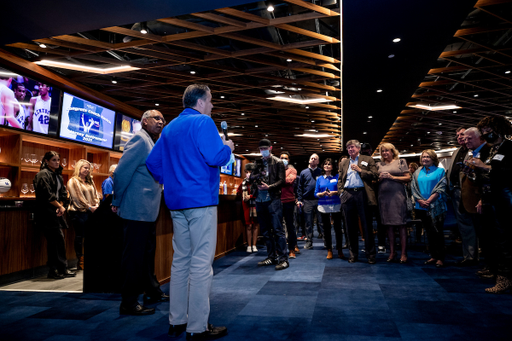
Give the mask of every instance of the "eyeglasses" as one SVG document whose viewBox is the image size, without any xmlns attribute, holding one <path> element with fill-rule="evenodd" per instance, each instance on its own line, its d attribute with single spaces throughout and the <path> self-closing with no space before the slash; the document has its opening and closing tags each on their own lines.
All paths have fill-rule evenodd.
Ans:
<svg viewBox="0 0 512 341">
<path fill-rule="evenodd" d="M 166 122 L 166 121 L 163 117 L 159 116 L 150 116 L 150 118 L 152 118 L 157 121 L 161 121 L 165 126 Z"/>
</svg>

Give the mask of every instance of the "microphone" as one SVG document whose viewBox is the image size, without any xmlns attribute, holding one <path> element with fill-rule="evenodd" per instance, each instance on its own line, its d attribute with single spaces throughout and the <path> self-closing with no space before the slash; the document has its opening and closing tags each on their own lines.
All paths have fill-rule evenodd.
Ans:
<svg viewBox="0 0 512 341">
<path fill-rule="evenodd" d="M 226 121 L 222 121 L 221 123 L 221 127 L 223 131 L 225 138 L 226 142 L 227 141 L 229 140 L 228 136 L 228 132 L 227 127 L 228 129 L 227 123 Z"/>
</svg>

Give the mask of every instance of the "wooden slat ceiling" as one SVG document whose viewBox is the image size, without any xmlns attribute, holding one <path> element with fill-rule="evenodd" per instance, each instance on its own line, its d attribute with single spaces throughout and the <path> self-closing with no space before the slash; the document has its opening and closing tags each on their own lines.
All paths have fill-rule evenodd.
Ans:
<svg viewBox="0 0 512 341">
<path fill-rule="evenodd" d="M 423 79 L 411 99 L 380 143 L 388 142 L 393 144 L 402 152 L 418 152 L 430 148 L 438 150 L 457 146 L 454 131 L 459 127 L 474 127 L 483 117 L 491 115 L 501 115 L 512 118 L 512 0 L 479 0 L 460 27 L 454 34 L 452 40 L 439 57 L 435 65 Z M 454 110 L 428 111 L 410 107 L 415 104 L 432 105 L 455 104 L 463 108 Z"/>
<path fill-rule="evenodd" d="M 140 69 L 133 71 L 107 75 L 87 73 L 48 67 L 53 71 L 141 110 L 159 109 L 169 122 L 182 111 L 181 96 L 187 85 L 194 83 L 207 83 L 212 90 L 214 108 L 212 116 L 218 125 L 223 121 L 227 121 L 230 133 L 240 134 L 232 137 L 239 153 L 256 152 L 259 139 L 267 137 L 275 143 L 276 148 L 286 150 L 298 156 L 314 152 L 337 153 L 341 151 L 340 12 L 337 1 L 326 7 L 300 0 L 273 1 L 274 12 L 268 12 L 264 1 L 231 8 L 221 8 L 211 11 L 170 18 L 158 18 L 146 23 L 150 33 L 140 33 L 140 23 L 98 29 L 94 31 L 50 37 L 29 42 L 20 42 L 7 45 L 7 49 L 32 61 L 47 59 L 96 66 L 130 65 Z M 266 98 L 275 96 L 271 91 L 280 91 L 283 95 L 298 98 L 324 98 L 327 102 L 302 105 L 273 101 Z M 295 136 L 303 133 L 331 135 L 327 137 L 312 138 Z M 111 83 L 114 76 L 117 84 Z"/>
</svg>

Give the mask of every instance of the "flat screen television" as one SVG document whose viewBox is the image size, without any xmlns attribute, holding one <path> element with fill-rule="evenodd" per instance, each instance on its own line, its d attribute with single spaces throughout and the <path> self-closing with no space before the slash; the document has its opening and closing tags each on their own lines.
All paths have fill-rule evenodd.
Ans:
<svg viewBox="0 0 512 341">
<path fill-rule="evenodd" d="M 29 78 L 4 68 L 0 68 L 0 92 L 2 92 L 2 115 L 0 115 L 0 126 L 4 126 L 36 133 L 55 136 L 57 132 L 58 124 L 58 119 L 61 97 L 61 91 L 48 84 Z"/>
<path fill-rule="evenodd" d="M 221 173 L 224 174 L 229 175 L 233 175 L 233 163 L 230 164 L 226 166 L 221 166 Z"/>
<path fill-rule="evenodd" d="M 233 175 L 236 177 L 241 177 L 241 173 L 242 159 L 235 157 L 235 161 L 233 165 Z"/>
<path fill-rule="evenodd" d="M 141 121 L 118 113 L 116 117 L 115 137 L 114 144 L 114 149 L 116 150 L 123 151 L 126 144 L 129 139 L 134 135 L 142 128 Z"/>
<path fill-rule="evenodd" d="M 61 114 L 60 137 L 101 147 L 112 148 L 113 140 L 115 117 L 115 112 L 109 109 L 72 95 L 68 93 L 64 93 L 63 97 Z"/>
</svg>

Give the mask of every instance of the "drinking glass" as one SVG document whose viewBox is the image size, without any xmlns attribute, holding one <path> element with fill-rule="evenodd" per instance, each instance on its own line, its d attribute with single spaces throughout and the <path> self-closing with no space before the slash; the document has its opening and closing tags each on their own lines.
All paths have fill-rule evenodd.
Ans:
<svg viewBox="0 0 512 341">
<path fill-rule="evenodd" d="M 64 169 L 65 167 L 66 169 L 67 163 L 67 159 L 65 158 L 63 158 L 61 162 L 61 163 Z"/>
<path fill-rule="evenodd" d="M 76 160 L 73 160 L 72 164 L 72 168 L 74 169 L 76 164 Z"/>
<path fill-rule="evenodd" d="M 24 160 L 27 164 L 28 163 L 31 161 L 30 156 L 29 152 L 28 154 L 27 152 L 24 156 Z"/>
<path fill-rule="evenodd" d="M 92 166 L 91 172 L 92 172 L 96 171 L 96 173 L 98 169 L 98 165 L 95 163 L 93 163 Z"/>
<path fill-rule="evenodd" d="M 33 165 L 39 161 L 36 155 L 37 154 L 31 154 L 31 158 L 30 161 L 31 161 Z"/>
<path fill-rule="evenodd" d="M 25 195 L 28 193 L 29 189 L 28 190 L 28 185 L 27 183 L 23 183 L 21 187 L 21 192 L 24 196 Z"/>
<path fill-rule="evenodd" d="M 35 189 L 33 184 L 30 184 L 29 187 L 29 191 L 31 194 L 35 193 Z"/>
<path fill-rule="evenodd" d="M 95 164 L 95 165 L 97 172 L 99 172 L 99 168 L 100 170 L 102 164 Z"/>
</svg>

